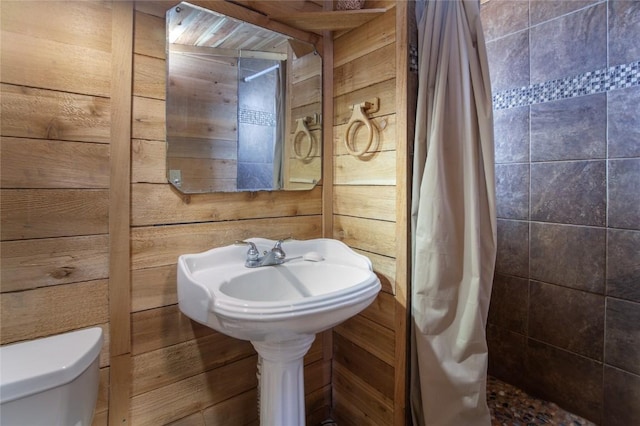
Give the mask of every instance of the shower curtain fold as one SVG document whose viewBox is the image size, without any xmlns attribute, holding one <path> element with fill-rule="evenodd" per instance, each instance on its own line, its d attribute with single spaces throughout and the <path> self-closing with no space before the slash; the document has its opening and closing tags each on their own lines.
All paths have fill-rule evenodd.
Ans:
<svg viewBox="0 0 640 426">
<path fill-rule="evenodd" d="M 418 25 L 419 82 L 414 155 L 411 221 L 412 225 L 411 389 L 410 394 L 414 425 L 460 426 L 489 425 L 490 419 L 485 397 L 487 358 L 485 329 L 496 253 L 496 230 L 492 107 L 486 51 L 477 0 L 419 1 L 416 8 Z"/>
</svg>

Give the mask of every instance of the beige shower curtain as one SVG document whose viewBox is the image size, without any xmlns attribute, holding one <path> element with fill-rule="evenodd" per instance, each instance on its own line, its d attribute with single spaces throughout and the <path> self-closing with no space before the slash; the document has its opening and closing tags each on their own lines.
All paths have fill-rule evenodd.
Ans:
<svg viewBox="0 0 640 426">
<path fill-rule="evenodd" d="M 479 0 L 424 1 L 416 6 L 419 36 L 419 85 L 414 154 L 412 208 L 412 321 L 411 404 L 414 425 L 453 426 L 490 425 L 490 417 L 486 402 L 487 348 L 485 330 L 495 260 L 496 238 L 494 166 L 491 93 L 486 52 L 479 13 Z"/>
</svg>

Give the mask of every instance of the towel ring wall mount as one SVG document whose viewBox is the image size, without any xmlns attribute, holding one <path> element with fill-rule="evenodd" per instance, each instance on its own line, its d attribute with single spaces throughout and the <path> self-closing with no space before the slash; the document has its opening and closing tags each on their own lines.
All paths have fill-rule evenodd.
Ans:
<svg viewBox="0 0 640 426">
<path fill-rule="evenodd" d="M 367 153 L 370 148 L 373 141 L 374 134 L 376 129 L 372 124 L 367 114 L 375 112 L 379 110 L 379 98 L 375 98 L 375 99 L 356 104 L 351 105 L 352 113 L 351 117 L 348 121 L 344 137 L 344 144 L 347 151 L 353 156 L 360 157 Z M 355 136 L 362 125 L 367 129 L 367 141 L 360 150 L 355 148 Z"/>
</svg>

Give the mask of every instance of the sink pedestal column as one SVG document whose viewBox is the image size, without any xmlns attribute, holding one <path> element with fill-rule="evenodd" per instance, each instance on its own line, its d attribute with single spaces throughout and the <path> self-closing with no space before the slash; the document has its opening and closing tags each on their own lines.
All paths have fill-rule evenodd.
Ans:
<svg viewBox="0 0 640 426">
<path fill-rule="evenodd" d="M 292 340 L 281 342 L 251 342 L 262 359 L 260 375 L 260 426 L 281 426 L 285 425 L 298 426 L 305 426 L 305 405 L 304 392 L 303 359 L 315 339 L 315 335 L 305 335 Z"/>
</svg>

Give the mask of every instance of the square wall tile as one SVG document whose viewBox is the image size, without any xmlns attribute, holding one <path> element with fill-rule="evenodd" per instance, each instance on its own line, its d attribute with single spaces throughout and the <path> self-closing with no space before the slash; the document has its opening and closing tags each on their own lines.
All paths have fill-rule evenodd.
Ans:
<svg viewBox="0 0 640 426">
<path fill-rule="evenodd" d="M 490 323 L 487 328 L 487 340 L 489 357 L 488 364 L 488 373 L 499 379 L 520 387 L 524 387 L 525 385 L 523 372 L 525 367 L 526 336 L 516 333 Z"/>
<path fill-rule="evenodd" d="M 493 1 L 481 4 L 481 18 L 486 41 L 490 41 L 521 30 L 526 29 L 529 25 L 529 0 L 493 0 Z"/>
<path fill-rule="evenodd" d="M 528 277 L 529 269 L 529 226 L 528 222 L 497 219 L 497 252 L 495 269 L 496 273 L 519 276 L 522 277 Z"/>
<path fill-rule="evenodd" d="M 607 243 L 607 295 L 623 299 L 640 302 L 640 231 L 636 231 L 609 229 Z"/>
<path fill-rule="evenodd" d="M 518 333 L 525 334 L 527 329 L 527 317 L 529 293 L 529 279 L 497 274 L 494 277 L 488 318 L 488 322 Z"/>
<path fill-rule="evenodd" d="M 567 410 L 600 425 L 602 420 L 602 408 L 603 368 L 601 363 L 581 356 L 528 338 L 526 356 L 525 360 L 530 392 L 541 398 L 555 402 Z"/>
<path fill-rule="evenodd" d="M 561 16 L 575 11 L 601 0 L 557 0 L 553 1 L 545 0 L 532 0 L 530 3 L 531 25 L 535 25 Z"/>
<path fill-rule="evenodd" d="M 606 328 L 605 361 L 608 364 L 629 372 L 640 375 L 640 303 L 611 298 L 607 298 L 606 311 Z"/>
<path fill-rule="evenodd" d="M 527 220 L 529 212 L 529 164 L 497 164 L 495 167 L 496 191 L 496 203 L 497 217 L 502 218 Z"/>
<path fill-rule="evenodd" d="M 607 426 L 621 426 L 640 425 L 640 376 L 635 375 L 609 366 L 605 366 L 604 371 L 604 418 Z"/>
<path fill-rule="evenodd" d="M 540 161 L 571 160 L 592 159 L 606 159 L 607 122 L 606 118 L 607 106 L 606 94 L 600 93 L 592 95 L 573 98 L 538 104 L 531 106 L 531 161 Z"/>
<path fill-rule="evenodd" d="M 498 110 L 494 110 L 494 127 L 495 163 L 506 163 L 529 162 L 529 156 L 530 125 L 529 110 L 529 106 Z"/>
<path fill-rule="evenodd" d="M 609 65 L 612 66 L 628 63 L 640 59 L 640 43 L 637 42 L 640 38 L 640 1 L 635 0 L 629 1 L 609 0 Z"/>
<path fill-rule="evenodd" d="M 535 339 L 598 361 L 602 361 L 604 338 L 604 319 L 605 297 L 587 292 L 535 281 L 531 281 L 530 288 L 530 307 L 528 327 L 528 336 Z"/>
<path fill-rule="evenodd" d="M 606 161 L 577 161 L 573 162 L 531 163 L 531 219 L 537 221 L 582 225 L 605 226 L 606 220 Z"/>
<path fill-rule="evenodd" d="M 607 15 L 606 3 L 601 3 L 531 28 L 531 83 L 535 84 L 604 68 L 607 66 Z"/>
<path fill-rule="evenodd" d="M 529 72 L 529 31 L 527 30 L 512 34 L 503 38 L 487 43 L 487 51 L 491 84 L 493 93 L 506 89 L 522 87 L 530 85 Z"/>
<path fill-rule="evenodd" d="M 606 238 L 606 229 L 598 228 L 532 222 L 530 232 L 530 258 L 531 278 L 546 282 L 600 294 L 604 294 L 605 288 Z"/>
<path fill-rule="evenodd" d="M 634 157 L 640 157 L 640 86 L 615 90 L 613 90 L 607 93 L 608 103 L 608 128 L 609 158 Z"/>
<path fill-rule="evenodd" d="M 609 161 L 609 203 L 608 211 L 610 227 L 640 230 L 640 158 L 636 159 L 622 159 Z"/>
</svg>

